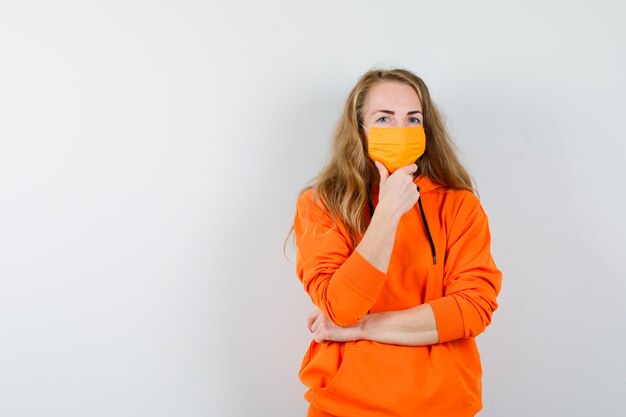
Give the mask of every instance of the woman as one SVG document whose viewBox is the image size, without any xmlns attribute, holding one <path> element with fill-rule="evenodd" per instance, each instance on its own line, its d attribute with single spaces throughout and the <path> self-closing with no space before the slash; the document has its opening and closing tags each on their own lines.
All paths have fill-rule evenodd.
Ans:
<svg viewBox="0 0 626 417">
<path fill-rule="evenodd" d="M 501 287 L 502 276 L 491 256 L 488 220 L 476 195 L 471 179 L 457 157 L 439 112 L 431 100 L 427 86 L 417 75 L 405 70 L 371 70 L 362 76 L 349 95 L 334 135 L 330 159 L 313 184 L 299 194 L 292 231 L 296 231 L 296 273 L 317 309 L 307 317 L 307 326 L 314 336 L 302 361 L 298 378 L 310 389 L 303 395 L 310 404 L 307 416 L 447 416 L 474 416 L 482 407 L 480 357 L 474 337 L 484 331 L 498 305 L 496 299 Z"/>
</svg>

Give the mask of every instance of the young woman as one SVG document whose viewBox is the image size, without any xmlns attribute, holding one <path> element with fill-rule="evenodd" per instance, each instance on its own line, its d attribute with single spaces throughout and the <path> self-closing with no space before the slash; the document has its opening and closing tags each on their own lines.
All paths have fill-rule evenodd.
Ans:
<svg viewBox="0 0 626 417">
<path fill-rule="evenodd" d="M 491 256 L 488 219 L 476 195 L 470 177 L 459 161 L 440 114 L 430 97 L 427 86 L 418 76 L 406 70 L 371 70 L 362 76 L 349 95 L 334 135 L 330 159 L 311 186 L 304 188 L 298 198 L 293 227 L 296 244 L 296 272 L 311 300 L 318 307 L 307 319 L 307 326 L 314 336 L 302 361 L 298 377 L 309 389 L 304 396 L 310 404 L 308 416 L 354 416 L 363 417 L 404 416 L 474 416 L 482 407 L 481 378 L 482 370 L 475 337 L 484 331 L 498 305 L 496 299 L 501 287 L 502 275 Z"/>
</svg>

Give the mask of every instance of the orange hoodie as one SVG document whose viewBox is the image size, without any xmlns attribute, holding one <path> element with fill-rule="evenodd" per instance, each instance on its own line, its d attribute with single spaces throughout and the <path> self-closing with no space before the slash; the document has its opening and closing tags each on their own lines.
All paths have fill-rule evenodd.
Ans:
<svg viewBox="0 0 626 417">
<path fill-rule="evenodd" d="M 490 235 L 487 217 L 477 197 L 469 191 L 450 189 L 432 182 L 429 178 L 418 176 L 414 181 L 420 188 L 420 197 L 437 255 L 438 263 L 434 264 L 429 241 L 418 204 L 403 215 L 398 226 L 388 271 L 384 273 L 372 265 L 351 246 L 345 227 L 341 222 L 335 227 L 329 213 L 312 199 L 312 190 L 305 191 L 297 201 L 294 228 L 296 239 L 296 273 L 313 303 L 336 324 L 343 326 L 355 326 L 365 314 L 410 308 L 426 303 L 430 304 L 434 313 L 439 336 L 439 343 L 423 346 L 404 346 L 365 340 L 346 342 L 310 342 L 301 364 L 299 378 L 309 389 L 303 397 L 315 407 L 336 416 L 370 417 L 413 416 L 437 417 L 474 416 L 482 407 L 481 381 L 482 371 L 479 354 L 474 337 L 484 331 L 497 307 L 496 297 L 501 289 L 502 274 L 495 265 L 490 252 Z M 376 184 L 370 189 L 374 207 L 377 203 L 378 189 Z"/>
</svg>

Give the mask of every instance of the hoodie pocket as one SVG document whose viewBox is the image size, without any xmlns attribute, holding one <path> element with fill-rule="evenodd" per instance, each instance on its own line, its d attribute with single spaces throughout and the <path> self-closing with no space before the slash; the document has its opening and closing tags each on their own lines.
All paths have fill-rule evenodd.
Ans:
<svg viewBox="0 0 626 417">
<path fill-rule="evenodd" d="M 391 345 L 368 342 L 347 347 L 338 371 L 327 387 L 321 390 L 320 395 L 329 394 L 328 398 L 341 398 L 344 407 L 351 408 L 350 412 L 356 413 L 360 410 L 376 410 L 377 414 L 402 415 L 417 415 L 422 411 L 425 403 L 442 399 L 442 375 L 428 366 L 430 349 L 426 347 Z"/>
<path fill-rule="evenodd" d="M 353 360 L 353 356 L 358 356 L 358 351 L 353 347 L 346 347 L 344 348 L 343 357 L 337 371 L 333 377 L 324 389 L 327 390 L 337 392 L 343 392 L 343 387 L 352 385 L 351 381 L 353 377 L 352 373 L 352 369 L 358 365 L 358 358 Z M 355 360 L 357 363 L 353 363 Z"/>
<path fill-rule="evenodd" d="M 344 346 L 351 342 L 344 343 L 336 342 L 322 343 L 318 343 L 312 340 L 302 360 L 299 373 L 299 378 L 303 384 L 311 388 L 315 388 L 326 387 L 330 381 L 332 381 L 340 369 L 340 367 L 343 362 Z"/>
</svg>

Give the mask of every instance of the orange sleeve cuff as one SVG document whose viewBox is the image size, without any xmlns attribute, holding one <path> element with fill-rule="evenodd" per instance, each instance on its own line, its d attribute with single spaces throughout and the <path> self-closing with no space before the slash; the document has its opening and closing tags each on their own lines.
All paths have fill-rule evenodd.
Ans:
<svg viewBox="0 0 626 417">
<path fill-rule="evenodd" d="M 338 271 L 349 283 L 363 293 L 367 297 L 373 300 L 376 299 L 386 279 L 386 274 L 375 267 L 357 251 L 355 249 L 351 255 L 342 265 Z"/>
<path fill-rule="evenodd" d="M 454 296 L 449 295 L 428 302 L 432 308 L 435 318 L 439 339 L 439 343 L 443 343 L 452 340 L 465 337 L 464 324 L 463 316 L 460 308 Z"/>
<path fill-rule="evenodd" d="M 341 300 L 335 307 L 335 317 L 333 318 L 337 325 L 350 326 L 355 324 L 368 312 L 370 307 L 374 304 L 387 278 L 387 274 L 381 271 L 375 267 L 357 251 L 355 249 L 337 271 L 329 288 L 328 299 Z M 339 316 L 343 320 L 338 320 Z"/>
</svg>

